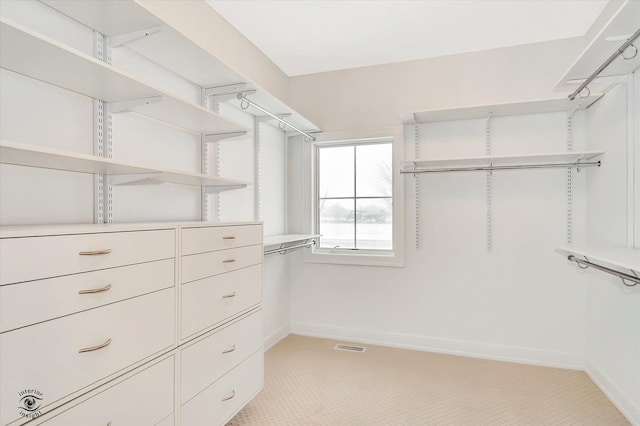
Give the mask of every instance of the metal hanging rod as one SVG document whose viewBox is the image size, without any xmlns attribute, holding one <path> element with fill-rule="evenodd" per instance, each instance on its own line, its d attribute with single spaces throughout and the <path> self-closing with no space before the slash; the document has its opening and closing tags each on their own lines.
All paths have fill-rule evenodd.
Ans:
<svg viewBox="0 0 640 426">
<path fill-rule="evenodd" d="M 468 167 L 455 167 L 449 168 L 427 169 L 422 170 L 418 169 L 414 170 L 403 170 L 399 173 L 406 174 L 433 173 L 450 172 L 482 171 L 516 170 L 523 169 L 557 168 L 578 168 L 595 166 L 600 167 L 601 163 L 599 160 L 594 162 L 573 163 L 554 163 L 544 164 L 522 165 L 507 165 Z"/>
<path fill-rule="evenodd" d="M 250 105 L 268 115 L 284 125 L 289 127 L 304 136 L 309 141 L 314 141 L 317 139 L 308 133 L 301 130 L 274 114 L 250 100 L 240 91 L 237 95 L 237 99 L 241 101 L 241 109 L 247 109 L 249 105 Z"/>
<path fill-rule="evenodd" d="M 614 269 L 610 268 L 594 263 L 590 261 L 585 257 L 585 259 L 580 259 L 573 255 L 569 255 L 568 260 L 576 263 L 581 269 L 585 269 L 589 267 L 592 267 L 599 270 L 620 277 L 624 285 L 629 287 L 634 286 L 640 283 L 640 278 L 632 271 L 633 275 L 621 272 Z M 627 280 L 633 282 L 633 284 L 627 284 Z"/>
<path fill-rule="evenodd" d="M 624 59 L 633 59 L 637 55 L 638 51 L 637 47 L 632 44 L 640 35 L 640 29 L 639 29 L 624 43 L 595 71 L 572 93 L 568 97 L 569 101 L 573 101 L 580 92 L 590 84 L 592 80 L 593 80 L 617 58 L 622 55 Z M 634 52 L 633 56 L 629 57 L 624 57 L 624 52 L 631 46 L 634 48 Z"/>
<path fill-rule="evenodd" d="M 267 255 L 277 253 L 284 254 L 288 251 L 293 250 L 299 248 L 306 248 L 316 244 L 315 240 L 311 240 L 304 243 L 299 244 L 291 246 L 286 246 L 282 245 L 280 248 L 276 249 L 268 250 L 264 252 L 264 255 Z"/>
</svg>

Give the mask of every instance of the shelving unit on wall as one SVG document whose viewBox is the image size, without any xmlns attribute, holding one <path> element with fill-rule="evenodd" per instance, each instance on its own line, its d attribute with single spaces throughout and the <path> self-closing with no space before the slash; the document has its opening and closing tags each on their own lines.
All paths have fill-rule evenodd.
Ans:
<svg viewBox="0 0 640 426">
<path fill-rule="evenodd" d="M 308 248 L 315 244 L 317 239 L 322 235 L 318 234 L 284 234 L 282 235 L 273 235 L 264 237 L 263 243 L 265 255 L 278 253 L 281 254 L 285 254 L 290 251 L 300 248 Z"/>
<path fill-rule="evenodd" d="M 222 62 L 184 34 L 168 25 L 134 0 L 109 1 L 95 0 L 41 0 L 47 5 L 104 35 L 107 39 L 109 48 L 114 49 L 125 46 L 132 51 L 172 71 L 198 86 L 202 89 L 202 106 L 217 111 L 219 103 L 224 102 L 256 116 L 255 125 L 266 122 L 280 128 L 285 133 L 297 129 L 308 134 L 319 131 L 318 127 L 305 117 L 293 110 L 281 100 Z M 238 129 L 219 130 L 207 138 L 207 142 L 214 142 L 211 147 L 203 146 L 203 157 L 213 152 L 217 162 L 219 150 L 216 138 L 239 136 Z M 259 207 L 260 195 L 260 159 L 258 154 L 256 160 L 255 204 Z M 135 105 L 128 108 L 139 112 L 150 111 L 157 106 L 156 102 Z M 254 131 L 254 142 L 259 155 L 260 131 Z M 206 199 L 203 198 L 204 211 L 206 211 Z M 207 171 L 203 161 L 203 172 Z M 217 173 L 214 166 L 213 174 Z M 258 211 L 255 219 L 259 218 Z"/>
<path fill-rule="evenodd" d="M 438 159 L 416 158 L 404 162 L 401 173 L 414 175 L 417 183 L 420 174 L 481 171 L 486 173 L 486 228 L 487 250 L 492 250 L 492 182 L 491 175 L 492 171 L 530 169 L 564 168 L 569 169 L 567 179 L 567 241 L 571 243 L 571 211 L 572 207 L 571 170 L 592 166 L 599 166 L 603 152 L 597 151 L 572 152 L 571 141 L 572 137 L 571 118 L 575 111 L 588 108 L 603 95 L 594 94 L 589 96 L 571 101 L 565 97 L 489 105 L 423 111 L 401 114 L 403 124 L 415 126 L 417 136 L 419 124 L 448 121 L 482 119 L 487 119 L 485 139 L 486 145 L 486 155 L 482 156 L 462 158 L 442 158 Z M 516 115 L 546 113 L 552 112 L 567 112 L 567 151 L 563 152 L 501 156 L 491 155 L 491 120 L 496 117 Z M 419 192 L 419 185 L 416 183 L 415 206 L 415 223 L 420 225 Z M 416 227 L 416 248 L 420 247 L 420 233 Z M 414 152 L 418 155 L 419 138 L 415 137 Z"/>
</svg>

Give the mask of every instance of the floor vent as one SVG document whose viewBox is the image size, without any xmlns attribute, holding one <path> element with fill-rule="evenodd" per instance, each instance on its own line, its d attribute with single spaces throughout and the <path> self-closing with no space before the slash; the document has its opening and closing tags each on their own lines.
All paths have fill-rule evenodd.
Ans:
<svg viewBox="0 0 640 426">
<path fill-rule="evenodd" d="M 364 352 L 366 348 L 365 347 L 357 346 L 346 345 L 340 344 L 335 345 L 335 349 L 339 350 L 355 352 Z"/>
</svg>

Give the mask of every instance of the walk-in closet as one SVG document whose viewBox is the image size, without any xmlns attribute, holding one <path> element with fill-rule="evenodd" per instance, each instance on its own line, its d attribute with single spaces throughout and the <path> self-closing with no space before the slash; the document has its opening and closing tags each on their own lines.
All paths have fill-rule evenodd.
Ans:
<svg viewBox="0 0 640 426">
<path fill-rule="evenodd" d="M 307 425 L 640 425 L 640 0 L 283 1 L 171 0 L 0 0 L 0 425 L 302 426 Z"/>
</svg>

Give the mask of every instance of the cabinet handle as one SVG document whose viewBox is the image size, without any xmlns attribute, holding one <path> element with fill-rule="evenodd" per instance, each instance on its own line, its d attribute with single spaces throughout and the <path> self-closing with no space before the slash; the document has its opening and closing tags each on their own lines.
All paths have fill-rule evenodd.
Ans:
<svg viewBox="0 0 640 426">
<path fill-rule="evenodd" d="M 235 259 L 226 259 L 221 262 L 223 263 L 231 263 L 235 262 Z"/>
<path fill-rule="evenodd" d="M 220 400 L 223 402 L 229 400 L 235 397 L 235 390 L 232 390 L 232 392 L 231 396 L 229 396 Z"/>
<path fill-rule="evenodd" d="M 113 285 L 109 284 L 105 286 L 100 288 L 90 289 L 80 290 L 79 289 L 78 294 L 91 294 L 105 292 L 111 289 Z"/>
<path fill-rule="evenodd" d="M 101 349 L 107 346 L 111 343 L 111 339 L 108 339 L 107 341 L 99 345 L 91 347 L 83 348 L 78 351 L 80 353 L 82 353 L 94 351 Z"/>
<path fill-rule="evenodd" d="M 105 250 L 85 251 L 79 252 L 79 255 L 84 256 L 88 256 L 103 255 L 111 253 L 112 250 L 110 249 L 103 249 Z"/>
<path fill-rule="evenodd" d="M 229 349 L 222 351 L 222 354 L 225 354 L 230 353 L 236 350 L 236 346 L 235 345 L 231 345 L 233 346 Z"/>
<path fill-rule="evenodd" d="M 236 297 L 236 292 L 233 292 L 222 296 L 222 298 L 231 298 Z"/>
<path fill-rule="evenodd" d="M 221 239 L 226 240 L 234 240 L 237 238 L 234 236 L 225 236 Z"/>
</svg>

